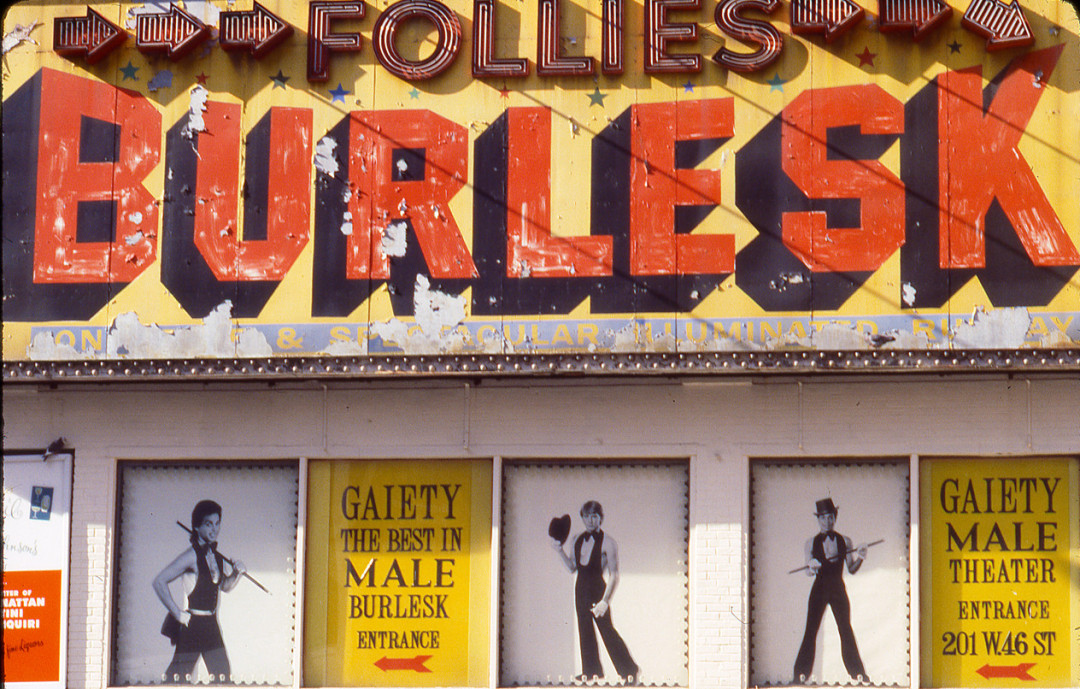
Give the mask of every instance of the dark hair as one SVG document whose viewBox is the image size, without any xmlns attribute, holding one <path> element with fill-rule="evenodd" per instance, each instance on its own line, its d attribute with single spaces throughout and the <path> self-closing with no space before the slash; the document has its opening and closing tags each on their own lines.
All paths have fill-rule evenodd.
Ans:
<svg viewBox="0 0 1080 689">
<path fill-rule="evenodd" d="M 191 515 L 191 526 L 192 530 L 190 538 L 191 542 L 195 543 L 198 539 L 197 529 L 206 517 L 216 514 L 220 517 L 223 511 L 221 506 L 216 502 L 212 500 L 202 500 L 195 505 Z"/>
<path fill-rule="evenodd" d="M 590 500 L 583 504 L 580 513 L 582 517 L 587 513 L 595 514 L 603 518 L 604 516 L 603 509 L 600 503 L 594 500 Z"/>
</svg>

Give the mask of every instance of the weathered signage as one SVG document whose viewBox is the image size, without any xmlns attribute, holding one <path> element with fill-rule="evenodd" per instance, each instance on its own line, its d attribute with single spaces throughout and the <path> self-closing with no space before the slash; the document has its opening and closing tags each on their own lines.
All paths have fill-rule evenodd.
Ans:
<svg viewBox="0 0 1080 689">
<path fill-rule="evenodd" d="M 578 352 L 1073 346 L 1080 337 L 1080 214 L 1074 193 L 1080 172 L 1080 22 L 1061 2 L 741 0 L 606 0 L 594 9 L 568 0 L 544 0 L 513 7 L 490 1 L 397 0 L 384 6 L 319 0 L 243 7 L 208 2 L 83 5 L 21 3 L 6 14 L 3 95 L 4 360 L 320 354 Z"/>
<path fill-rule="evenodd" d="M 1080 593 L 1077 589 L 1080 518 L 1078 462 L 1070 457 L 1003 461 L 987 459 L 930 460 L 922 464 L 922 579 L 923 687 L 1051 686 L 1076 686 L 1080 680 Z"/>
</svg>

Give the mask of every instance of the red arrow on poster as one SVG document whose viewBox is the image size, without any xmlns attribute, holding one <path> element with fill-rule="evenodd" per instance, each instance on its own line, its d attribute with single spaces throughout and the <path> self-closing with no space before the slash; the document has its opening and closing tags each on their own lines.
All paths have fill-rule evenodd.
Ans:
<svg viewBox="0 0 1080 689">
<path fill-rule="evenodd" d="M 433 656 L 427 655 L 419 655 L 412 658 L 396 658 L 392 659 L 384 657 L 374 663 L 374 665 L 384 671 L 395 670 L 413 670 L 420 673 L 429 673 L 433 671 L 429 669 L 423 664 Z"/>
<path fill-rule="evenodd" d="M 962 19 L 962 25 L 970 31 L 987 38 L 986 50 L 991 51 L 1028 46 L 1034 44 L 1034 36 L 1018 0 L 1007 3 L 1000 0 L 973 0 Z"/>
<path fill-rule="evenodd" d="M 1021 663 L 1015 666 L 991 666 L 988 663 L 975 671 L 986 679 L 997 678 L 1013 678 L 1021 680 L 1032 681 L 1037 679 L 1027 672 L 1030 668 L 1034 667 L 1035 663 Z"/>
<path fill-rule="evenodd" d="M 94 64 L 127 40 L 127 34 L 117 26 L 106 19 L 93 9 L 88 7 L 86 17 L 57 17 L 54 22 L 54 51 L 61 55 L 71 57 L 83 55 L 87 63 Z"/>
<path fill-rule="evenodd" d="M 824 34 L 825 42 L 831 42 L 858 24 L 865 14 L 862 8 L 850 0 L 794 0 L 792 6 L 792 14 L 791 27 L 794 34 Z"/>
<path fill-rule="evenodd" d="M 920 41 L 935 28 L 947 20 L 952 14 L 952 8 L 941 0 L 879 0 L 879 27 L 881 32 L 889 32 L 911 30 L 915 41 Z"/>
<path fill-rule="evenodd" d="M 220 34 L 219 39 L 221 47 L 226 50 L 249 49 L 252 56 L 258 59 L 271 51 L 293 34 L 293 27 L 276 16 L 256 1 L 252 11 L 232 11 L 220 13 Z"/>
<path fill-rule="evenodd" d="M 189 53 L 211 35 L 210 29 L 197 19 L 175 5 L 171 5 L 169 13 L 147 13 L 138 15 L 136 29 L 136 47 L 143 53 L 166 53 L 170 60 L 177 61 Z"/>
</svg>

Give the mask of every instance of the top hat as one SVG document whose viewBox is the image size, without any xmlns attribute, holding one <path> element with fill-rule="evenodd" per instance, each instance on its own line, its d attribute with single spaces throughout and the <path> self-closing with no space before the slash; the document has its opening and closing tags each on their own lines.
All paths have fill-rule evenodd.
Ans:
<svg viewBox="0 0 1080 689">
<path fill-rule="evenodd" d="M 835 515 L 838 513 L 838 509 L 834 504 L 831 498 L 827 498 L 825 499 L 816 501 L 815 516 L 821 516 L 825 514 L 830 514 Z"/>
<path fill-rule="evenodd" d="M 552 519 L 549 525 L 548 532 L 549 536 L 559 541 L 561 544 L 565 542 L 569 535 L 571 526 L 571 518 L 567 513 L 560 517 L 556 517 Z"/>
</svg>

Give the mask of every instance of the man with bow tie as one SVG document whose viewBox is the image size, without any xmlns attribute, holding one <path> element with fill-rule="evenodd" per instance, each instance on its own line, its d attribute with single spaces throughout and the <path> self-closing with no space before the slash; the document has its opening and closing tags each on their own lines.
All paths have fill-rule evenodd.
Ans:
<svg viewBox="0 0 1080 689">
<path fill-rule="evenodd" d="M 603 520 L 603 509 L 599 502 L 591 500 L 582 505 L 580 514 L 586 530 L 572 539 L 573 556 L 567 554 L 563 547 L 564 541 L 553 537 L 552 545 L 570 572 L 576 573 L 575 600 L 583 674 L 578 679 L 587 680 L 603 677 L 594 625 L 598 630 L 617 673 L 624 682 L 632 684 L 638 680 L 639 668 L 631 656 L 624 641 L 614 628 L 610 608 L 610 601 L 619 581 L 618 554 L 616 541 L 599 528 Z"/>
<path fill-rule="evenodd" d="M 838 510 L 831 498 L 816 501 L 815 513 L 820 532 L 806 541 L 805 554 L 808 575 L 815 577 L 809 596 L 805 632 L 794 666 L 794 684 L 804 684 L 812 672 L 816 648 L 816 637 L 826 606 L 831 607 L 840 636 L 842 658 L 848 674 L 859 682 L 869 682 L 858 650 L 850 620 L 850 605 L 843 579 L 844 566 L 854 575 L 860 568 L 868 552 L 868 545 L 864 543 L 854 547 L 850 538 L 834 531 Z"/>
</svg>

